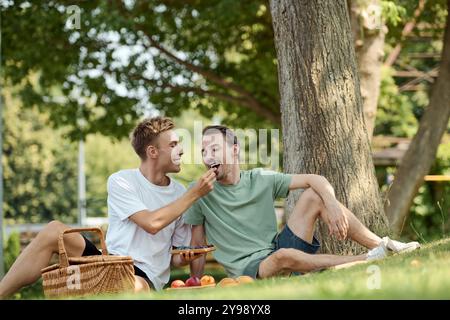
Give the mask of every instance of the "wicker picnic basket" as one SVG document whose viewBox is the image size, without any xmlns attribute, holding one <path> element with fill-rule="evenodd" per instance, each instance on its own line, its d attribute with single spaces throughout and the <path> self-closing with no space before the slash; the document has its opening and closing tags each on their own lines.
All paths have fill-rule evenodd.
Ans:
<svg viewBox="0 0 450 320">
<path fill-rule="evenodd" d="M 103 231 L 99 228 L 77 228 L 63 231 L 60 235 L 58 240 L 59 256 L 59 264 L 55 264 L 41 270 L 43 279 L 43 287 L 45 296 L 49 298 L 57 298 L 73 296 L 80 296 L 102 294 L 108 294 L 132 291 L 134 288 L 134 270 L 132 257 L 126 256 L 113 256 L 108 254 L 104 240 Z M 102 255 L 87 256 L 79 257 L 68 257 L 64 244 L 64 234 L 73 233 L 83 231 L 91 231 L 99 233 L 102 251 Z"/>
</svg>

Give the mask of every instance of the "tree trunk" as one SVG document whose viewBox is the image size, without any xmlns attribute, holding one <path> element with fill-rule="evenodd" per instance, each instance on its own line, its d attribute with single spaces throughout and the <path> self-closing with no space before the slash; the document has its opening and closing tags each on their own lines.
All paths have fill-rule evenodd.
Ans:
<svg viewBox="0 0 450 320">
<path fill-rule="evenodd" d="M 382 12 L 379 0 L 350 0 L 350 12 L 352 31 L 354 39 L 357 62 L 360 80 L 361 93 L 363 104 L 363 113 L 367 132 L 370 140 L 372 139 L 375 123 L 378 99 L 380 91 L 382 61 L 384 53 L 384 43 L 386 28 L 381 14 Z"/>
<path fill-rule="evenodd" d="M 353 212 L 367 226 L 378 233 L 386 231 L 387 221 L 381 204 L 379 190 L 372 161 L 369 141 L 364 125 L 358 75 L 348 12 L 345 1 L 327 0 L 308 1 L 272 0 L 271 5 L 277 54 L 284 151 L 284 170 L 289 173 L 311 173 L 323 175 L 329 180 L 335 190 L 337 198 Z M 338 242 L 329 237 L 326 226 L 320 223 L 317 234 L 322 243 L 322 251 L 345 254 L 361 252 L 361 247 L 350 241 Z M 290 194 L 287 204 L 287 212 L 290 212 L 298 196 L 298 191 Z"/>
<path fill-rule="evenodd" d="M 421 119 L 418 131 L 413 139 L 398 168 L 388 196 L 388 201 L 385 208 L 388 216 L 391 227 L 396 234 L 400 234 L 402 230 L 410 209 L 411 203 L 419 188 L 433 163 L 441 139 L 447 127 L 450 115 L 450 29 L 449 16 L 447 16 L 446 28 L 444 35 L 444 43 L 439 71 L 439 75 L 433 87 L 429 104 Z M 450 8 L 450 0 L 448 0 L 448 8 Z"/>
</svg>

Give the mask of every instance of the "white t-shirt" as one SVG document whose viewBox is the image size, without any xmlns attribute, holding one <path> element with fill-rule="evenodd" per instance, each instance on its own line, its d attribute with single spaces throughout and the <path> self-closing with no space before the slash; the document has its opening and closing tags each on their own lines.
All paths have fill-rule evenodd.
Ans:
<svg viewBox="0 0 450 320">
<path fill-rule="evenodd" d="M 108 211 L 109 225 L 106 237 L 107 248 L 110 254 L 132 256 L 135 266 L 143 270 L 153 284 L 156 290 L 160 290 L 169 281 L 171 256 L 170 251 L 173 246 L 189 245 L 191 236 L 190 226 L 184 223 L 182 216 L 154 235 L 147 232 L 128 218 L 135 213 L 144 210 L 154 211 L 180 198 L 186 190 L 185 187 L 171 178 L 169 186 L 158 186 L 153 184 L 144 177 L 139 169 L 129 169 L 114 173 L 108 179 L 107 187 L 108 195 Z"/>
</svg>

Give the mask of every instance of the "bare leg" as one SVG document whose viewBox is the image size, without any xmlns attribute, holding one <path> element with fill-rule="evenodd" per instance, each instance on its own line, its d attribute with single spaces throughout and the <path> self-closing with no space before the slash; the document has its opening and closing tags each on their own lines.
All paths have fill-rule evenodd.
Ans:
<svg viewBox="0 0 450 320">
<path fill-rule="evenodd" d="M 353 240 L 365 247 L 369 249 L 372 249 L 378 246 L 382 240 L 382 239 L 371 231 L 360 222 L 354 214 L 341 203 L 339 203 L 345 215 L 346 214 L 349 225 L 348 233 L 348 237 Z"/>
<path fill-rule="evenodd" d="M 5 298 L 16 292 L 25 286 L 32 284 L 40 278 L 41 274 L 41 269 L 48 266 L 53 253 L 57 253 L 58 249 L 57 240 L 60 232 L 70 227 L 56 221 L 51 221 L 23 251 L 16 260 L 8 272 L 0 282 L 0 299 Z M 81 256 L 85 246 L 85 241 L 79 233 L 69 234 L 64 238 L 67 252 L 69 256 Z"/>
<path fill-rule="evenodd" d="M 305 241 L 311 243 L 314 235 L 315 224 L 318 218 L 322 219 L 327 225 L 329 222 L 328 213 L 320 196 L 311 188 L 309 188 L 303 192 L 296 204 L 290 217 L 287 223 L 290 229 L 299 237 Z M 346 214 L 349 225 L 348 234 L 349 238 L 370 249 L 371 249 L 379 245 L 382 240 L 367 228 L 356 218 L 352 212 L 340 204 L 343 210 L 344 214 Z"/>
<path fill-rule="evenodd" d="M 312 243 L 314 233 L 315 229 L 315 225 L 318 218 L 321 214 L 321 210 L 323 210 L 323 203 L 321 198 L 314 192 L 312 188 L 309 188 L 302 193 L 295 206 L 287 222 L 287 224 L 294 234 L 303 240 L 307 242 Z"/>
<path fill-rule="evenodd" d="M 350 262 L 366 260 L 366 254 L 355 256 L 343 256 L 323 254 L 317 254 L 311 255 L 295 249 L 283 249 L 278 250 L 261 262 L 258 272 L 259 277 L 263 278 L 275 276 L 281 273 L 294 272 L 308 272 Z"/>
<path fill-rule="evenodd" d="M 135 275 L 135 287 L 134 292 L 137 293 L 150 292 L 151 290 L 149 285 L 146 280 L 142 277 L 138 276 Z"/>
<path fill-rule="evenodd" d="M 48 266 L 51 258 L 54 253 L 58 253 L 58 239 L 60 232 L 70 228 L 58 221 L 51 221 L 23 251 L 16 260 L 6 275 L 0 282 L 0 299 L 4 299 L 18 291 L 23 287 L 34 283 L 40 278 L 42 269 Z M 85 248 L 85 239 L 78 233 L 72 233 L 64 236 L 64 243 L 68 256 L 73 257 L 77 257 L 81 256 Z M 146 292 L 150 291 L 150 287 L 144 278 L 135 275 L 135 292 Z"/>
<path fill-rule="evenodd" d="M 363 261 L 367 258 L 366 254 L 354 256 L 343 256 L 323 254 L 316 254 L 312 255 L 292 248 L 281 248 L 261 262 L 258 273 L 261 278 L 268 277 L 287 272 L 308 272 L 356 261 Z M 294 234 L 303 240 L 312 243 L 314 232 L 315 224 L 318 218 L 322 219 L 325 223 L 329 224 L 328 213 L 320 196 L 311 188 L 305 190 L 297 202 L 289 219 L 287 224 Z M 370 249 L 376 247 L 381 241 L 381 239 L 364 226 L 350 211 L 341 204 L 344 214 L 346 214 L 349 224 L 348 235 L 351 239 Z"/>
</svg>

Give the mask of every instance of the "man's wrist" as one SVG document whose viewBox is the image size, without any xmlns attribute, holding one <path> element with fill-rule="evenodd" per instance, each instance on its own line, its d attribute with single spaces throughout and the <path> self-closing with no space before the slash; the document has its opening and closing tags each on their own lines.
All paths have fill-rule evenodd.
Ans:
<svg viewBox="0 0 450 320">
<path fill-rule="evenodd" d="M 328 198 L 328 200 L 327 198 L 325 202 L 324 200 L 325 207 L 330 210 L 334 209 L 334 208 L 338 207 L 338 202 L 336 198 Z"/>
<path fill-rule="evenodd" d="M 195 191 L 195 187 L 190 189 L 189 189 L 187 193 L 186 191 L 186 195 L 189 201 L 193 202 L 197 201 L 200 197 L 200 196 L 196 190 Z"/>
</svg>

